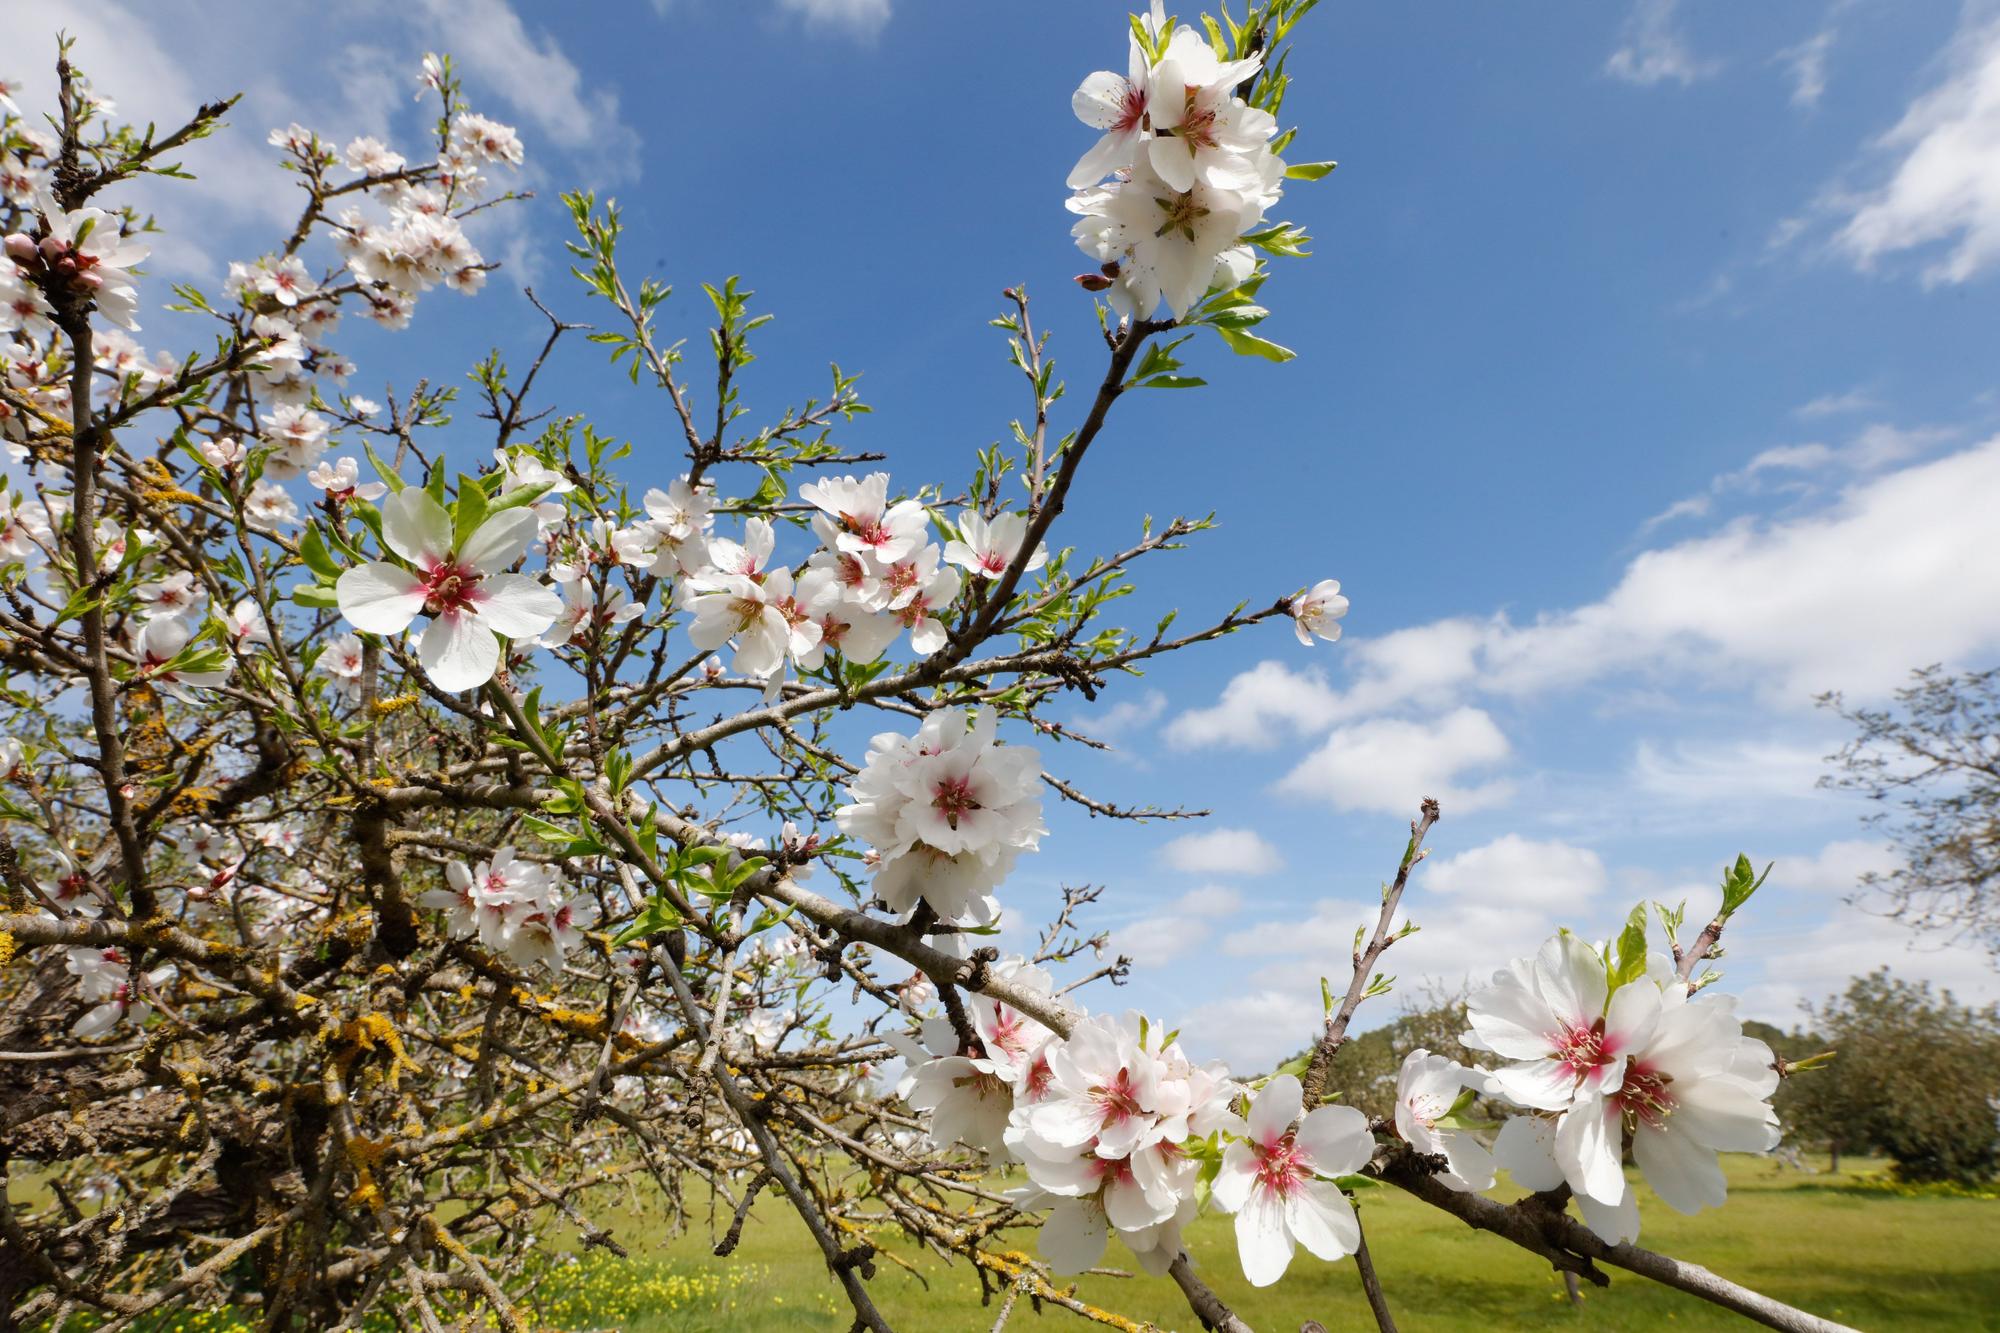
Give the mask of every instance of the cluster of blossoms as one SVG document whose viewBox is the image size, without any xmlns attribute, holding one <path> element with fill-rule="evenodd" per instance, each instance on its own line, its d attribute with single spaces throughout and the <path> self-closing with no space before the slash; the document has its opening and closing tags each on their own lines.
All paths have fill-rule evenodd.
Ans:
<svg viewBox="0 0 2000 1333">
<path fill-rule="evenodd" d="M 596 921 L 596 907 L 589 900 L 563 894 L 561 872 L 555 867 L 518 859 L 512 848 L 502 848 L 489 860 L 470 867 L 458 861 L 446 865 L 447 888 L 427 891 L 416 900 L 420 906 L 444 910 L 452 935 L 477 938 L 483 948 L 502 954 L 518 966 L 541 964 L 560 974 L 566 953 L 582 941 L 584 928 Z"/>
<path fill-rule="evenodd" d="M 1242 242 L 1280 197 L 1286 166 L 1269 147 L 1278 127 L 1274 117 L 1236 94 L 1261 68 L 1261 56 L 1227 60 L 1200 31 L 1183 24 L 1169 32 L 1162 5 L 1156 0 L 1151 14 L 1132 35 L 1127 72 L 1098 71 L 1084 81 L 1072 98 L 1076 115 L 1104 134 L 1071 171 L 1069 209 L 1081 217 L 1072 230 L 1080 248 L 1104 266 L 1092 283 L 1121 314 L 1150 319 L 1163 304 L 1177 317 L 1185 317 L 1213 287 L 1234 288 L 1255 267 L 1251 248 Z"/>
<path fill-rule="evenodd" d="M 887 1037 L 907 1062 L 906 1073 L 896 1090 L 913 1108 L 930 1113 L 930 1136 L 940 1146 L 960 1142 L 1003 1162 L 1012 1156 L 1005 1140 L 1014 1108 L 1035 1104 L 1048 1090 L 1050 1073 L 1047 1052 L 1056 1038 L 1043 1024 L 984 994 L 969 995 L 967 1016 L 977 1040 L 964 1046 L 949 1021 L 931 1017 L 919 1027 L 919 1041 L 893 1032 Z M 1053 994 L 1053 980 L 1047 972 L 1016 957 L 992 964 L 992 973 L 1032 992 Z M 910 985 L 903 990 L 907 1004 L 922 993 Z"/>
<path fill-rule="evenodd" d="M 799 497 L 816 507 L 812 528 L 823 544 L 798 571 L 776 562 L 777 529 L 768 518 L 750 517 L 739 541 L 714 533 L 714 495 L 685 477 L 645 493 L 642 517 L 623 527 L 570 517 L 561 499 L 575 484 L 524 449 L 502 450 L 495 512 L 474 533 L 456 539 L 452 515 L 423 489 L 405 488 L 382 504 L 384 542 L 402 563 L 377 560 L 347 571 L 336 584 L 339 604 L 351 625 L 369 633 L 399 634 L 419 613 L 431 617 L 418 656 L 441 689 L 473 688 L 490 679 L 502 661 L 495 635 L 551 648 L 590 643 L 645 614 L 645 600 L 608 577 L 621 566 L 669 583 L 664 602 L 688 614 L 688 636 L 702 650 L 733 646 L 732 669 L 776 691 L 787 669 L 817 671 L 832 651 L 854 664 L 874 663 L 905 629 L 914 654 L 926 657 L 945 646 L 944 615 L 963 589 L 960 567 L 979 580 L 1001 578 L 1026 545 L 1027 519 L 1019 514 L 960 513 L 955 536 L 942 546 L 927 539 L 933 516 L 916 500 L 890 501 L 888 474 L 823 479 L 800 486 Z M 337 502 L 377 497 L 379 483 L 360 484 L 352 459 L 316 469 L 311 479 Z M 559 595 L 526 575 L 505 572 L 539 539 Z M 1021 561 L 1024 572 L 1043 566 L 1047 552 L 1039 545 Z M 722 672 L 717 661 L 704 670 L 711 679 Z"/>
<path fill-rule="evenodd" d="M 42 233 L 39 239 L 17 231 L 4 238 L 5 262 L 0 262 L 0 333 L 20 332 L 35 340 L 50 334 L 55 308 L 47 298 L 68 296 L 90 300 L 110 320 L 128 329 L 137 329 L 137 294 L 130 270 L 150 253 L 150 248 L 123 235 L 121 219 L 103 210 L 89 207 L 65 211 L 46 190 L 36 197 Z"/>
<path fill-rule="evenodd" d="M 997 744 L 998 717 L 994 710 L 946 708 L 929 714 L 914 736 L 883 732 L 872 738 L 866 764 L 848 787 L 854 802 L 835 811 L 839 829 L 873 848 L 874 892 L 891 911 L 908 912 L 922 899 L 942 920 L 986 925 L 999 911 L 991 893 L 1010 871 L 1018 852 L 1036 849 L 1044 832 L 1040 797 L 1041 763 L 1033 748 Z"/>
<path fill-rule="evenodd" d="M 1233 1105 L 1243 1090 L 1220 1064 L 1192 1064 L 1172 1034 L 1133 1010 L 1119 1017 L 1095 1016 L 1078 1021 L 1066 1039 L 1050 1044 L 1044 1056 L 1048 1072 L 1038 1095 L 1015 1104 L 1004 1140 L 1023 1165 L 1031 1182 L 1022 1206 L 1053 1205 L 1038 1240 L 1042 1254 L 1058 1273 L 1078 1273 L 1097 1264 L 1113 1229 L 1149 1272 L 1163 1273 L 1181 1252 L 1181 1232 L 1197 1211 L 1196 1188 L 1203 1167 L 1189 1145 L 1223 1132 L 1243 1129 Z"/>
<path fill-rule="evenodd" d="M 1569 1184 L 1587 1224 L 1609 1243 L 1637 1238 L 1638 1206 L 1620 1165 L 1627 1145 L 1648 1184 L 1667 1205 L 1687 1214 L 1724 1203 L 1727 1190 L 1718 1152 L 1766 1152 L 1779 1142 L 1778 1122 L 1769 1102 L 1780 1079 L 1770 1047 L 1744 1034 L 1729 997 L 1697 993 L 1657 954 L 1614 988 L 1607 955 L 1566 933 L 1549 940 L 1535 958 L 1516 961 L 1470 998 L 1468 1045 L 1514 1062 L 1491 1073 L 1491 1091 L 1534 1114 L 1507 1120 L 1495 1144 L 1495 1155 L 1520 1184 L 1536 1190 Z"/>
</svg>

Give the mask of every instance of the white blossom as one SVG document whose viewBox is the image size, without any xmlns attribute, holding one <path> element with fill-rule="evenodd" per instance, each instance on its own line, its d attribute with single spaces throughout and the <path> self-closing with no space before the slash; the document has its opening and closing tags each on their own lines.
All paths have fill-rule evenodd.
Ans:
<svg viewBox="0 0 2000 1333">
<path fill-rule="evenodd" d="M 400 633 L 421 613 L 432 619 L 419 644 L 419 659 L 439 688 L 450 691 L 473 689 L 489 681 L 499 665 L 498 635 L 527 639 L 544 632 L 561 612 L 561 602 L 552 591 L 525 575 L 503 572 L 523 554 L 537 527 L 534 515 L 518 508 L 493 513 L 461 542 L 454 539 L 452 518 L 423 488 L 407 487 L 382 502 L 384 539 L 392 552 L 417 571 L 386 561 L 374 561 L 346 571 L 339 579 L 335 591 L 342 614 L 361 631 L 380 634 Z"/>
</svg>

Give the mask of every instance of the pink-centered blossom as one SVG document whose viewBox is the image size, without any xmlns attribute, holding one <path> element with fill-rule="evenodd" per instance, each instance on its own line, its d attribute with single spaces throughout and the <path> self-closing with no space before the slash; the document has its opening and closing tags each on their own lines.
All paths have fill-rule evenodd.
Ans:
<svg viewBox="0 0 2000 1333">
<path fill-rule="evenodd" d="M 547 630 L 562 610 L 560 598 L 533 578 L 504 571 L 524 554 L 538 527 L 534 515 L 518 507 L 493 513 L 461 541 L 454 537 L 452 517 L 422 488 L 407 487 L 382 502 L 384 541 L 405 564 L 377 560 L 346 571 L 335 588 L 342 614 L 361 631 L 380 634 L 399 634 L 420 614 L 432 619 L 419 644 L 419 659 L 439 688 L 450 691 L 474 689 L 491 679 L 499 664 L 499 637 L 530 638 Z"/>
</svg>

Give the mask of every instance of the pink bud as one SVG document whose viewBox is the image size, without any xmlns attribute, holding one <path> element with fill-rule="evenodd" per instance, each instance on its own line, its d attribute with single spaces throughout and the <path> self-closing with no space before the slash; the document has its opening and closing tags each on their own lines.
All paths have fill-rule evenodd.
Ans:
<svg viewBox="0 0 2000 1333">
<path fill-rule="evenodd" d="M 5 252 L 10 258 L 20 261 L 33 261 L 37 255 L 36 243 L 24 233 L 15 232 L 6 236 L 4 242 Z"/>
</svg>

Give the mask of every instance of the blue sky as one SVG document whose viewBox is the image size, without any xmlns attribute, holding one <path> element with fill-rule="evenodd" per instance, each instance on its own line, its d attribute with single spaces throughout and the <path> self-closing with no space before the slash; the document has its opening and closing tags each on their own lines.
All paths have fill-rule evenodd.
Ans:
<svg viewBox="0 0 2000 1333">
<path fill-rule="evenodd" d="M 1302 1041 L 1421 794 L 1446 807 L 1409 907 L 1426 930 L 1390 955 L 1402 977 L 1480 975 L 1560 922 L 1602 931 L 1640 895 L 1711 901 L 1716 873 L 1739 849 L 1780 864 L 1725 965 L 1751 1013 L 1779 1021 L 1878 961 L 1987 997 L 1996 976 L 1976 952 L 1921 948 L 1842 905 L 1845 890 L 1883 857 L 1855 802 L 1813 789 L 1842 728 L 1811 705 L 1822 689 L 1879 701 L 1917 664 L 1990 665 L 2000 644 L 2000 436 L 1991 357 L 2000 221 L 2000 10 L 1879 4 L 1639 4 L 1321 7 L 1300 29 L 1285 120 L 1302 128 L 1293 156 L 1342 162 L 1325 183 L 1295 184 L 1281 212 L 1313 231 L 1317 253 L 1272 277 L 1268 334 L 1300 352 L 1283 368 L 1190 344 L 1208 389 L 1125 400 L 1058 536 L 1088 550 L 1123 544 L 1143 516 L 1219 509 L 1222 529 L 1151 570 L 1130 618 L 1211 613 L 1338 576 L 1355 602 L 1342 643 L 1307 652 L 1276 625 L 1188 654 L 1073 716 L 1119 742 L 1114 756 L 1050 753 L 1048 767 L 1108 798 L 1213 808 L 1204 825 L 1135 828 L 1053 814 L 1054 834 L 1009 889 L 1034 906 L 1060 881 L 1106 883 L 1104 918 L 1143 962 L 1129 999 L 1180 1017 L 1195 1044 L 1252 1066 Z M 900 481 L 959 478 L 1023 405 L 987 319 L 1006 284 L 1026 282 L 1066 378 L 1081 390 L 1100 372 L 1061 180 L 1091 136 L 1067 111 L 1081 76 L 1123 63 L 1122 6 L 1041 0 L 984 10 L 903 0 L 685 0 L 563 8 L 474 0 L 294 7 L 164 2 L 65 6 L 81 63 L 128 114 L 171 120 L 203 97 L 244 89 L 231 132 L 187 156 L 202 181 L 152 195 L 171 232 L 154 272 L 203 279 L 270 246 L 293 205 L 263 133 L 294 118 L 332 139 L 420 132 L 410 75 L 425 49 L 454 51 L 480 108 L 522 128 L 536 203 L 490 222 L 480 244 L 567 314 L 584 310 L 564 272 L 554 195 L 588 185 L 626 205 L 629 259 L 678 286 L 676 332 L 701 336 L 698 282 L 737 272 L 775 314 L 748 389 L 767 412 L 821 390 L 828 360 L 859 371 L 876 411 L 847 440 L 889 453 Z M 358 389 L 454 376 L 495 340 L 524 357 L 541 331 L 512 283 L 472 300 L 428 298 L 413 338 L 352 331 Z M 634 478 L 648 485 L 679 471 L 662 405 L 574 350 L 550 372 L 551 395 L 635 443 Z M 12 33 L 48 26 L 46 7 L 0 0 Z M 19 43 L 5 73 L 47 86 Z"/>
</svg>

